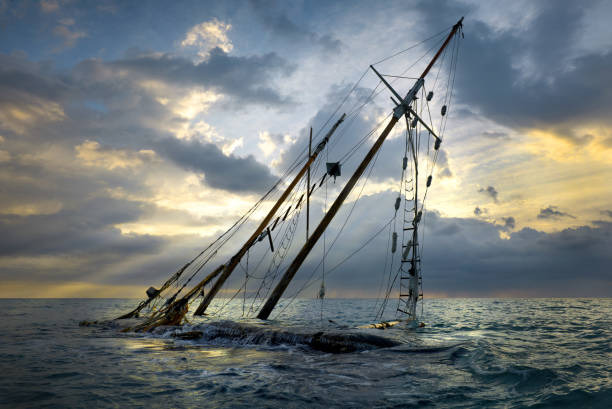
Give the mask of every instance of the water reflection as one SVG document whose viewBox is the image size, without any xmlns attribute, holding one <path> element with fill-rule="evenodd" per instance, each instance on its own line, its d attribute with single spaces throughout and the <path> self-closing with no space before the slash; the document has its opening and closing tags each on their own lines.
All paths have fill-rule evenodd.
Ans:
<svg viewBox="0 0 612 409">
<path fill-rule="evenodd" d="M 0 362 L 3 368 L 0 392 L 8 407 L 158 406 L 191 407 L 198 405 L 209 407 L 397 407 L 418 406 L 453 407 L 522 407 L 530 405 L 549 407 L 607 407 L 612 399 L 612 300 L 426 300 L 424 320 L 427 326 L 412 333 L 396 329 L 374 332 L 404 343 L 400 347 L 337 355 L 318 352 L 302 345 L 238 344 L 226 339 L 203 341 L 176 340 L 169 335 L 127 334 L 96 328 L 79 328 L 79 320 L 115 316 L 133 305 L 133 301 L 101 300 L 0 300 L 0 306 L 5 312 L 5 329 L 0 335 Z M 282 327 L 288 329 L 317 331 L 369 323 L 374 300 L 326 300 L 322 322 L 318 300 L 297 300 L 271 323 L 241 319 L 241 303 L 229 304 L 227 311 L 238 320 L 265 328 Z M 215 321 L 214 317 L 193 319 L 194 326 Z"/>
</svg>

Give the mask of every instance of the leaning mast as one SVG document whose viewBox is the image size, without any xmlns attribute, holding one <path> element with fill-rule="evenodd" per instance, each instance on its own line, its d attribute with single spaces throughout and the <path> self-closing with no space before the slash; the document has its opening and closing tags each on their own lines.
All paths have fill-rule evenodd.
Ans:
<svg viewBox="0 0 612 409">
<path fill-rule="evenodd" d="M 463 16 L 454 26 L 444 42 L 421 75 L 405 97 L 401 98 L 397 92 L 377 73 L 377 74 L 399 101 L 393 111 L 393 116 L 374 144 L 366 155 L 319 224 L 288 268 L 257 316 L 260 319 L 267 319 L 307 256 L 330 223 L 354 187 L 357 182 L 380 148 L 387 137 L 401 117 L 411 114 L 423 123 L 411 106 L 418 93 L 424 84 L 424 79 L 449 43 L 462 26 Z"/>
<path fill-rule="evenodd" d="M 347 114 L 343 114 L 341 118 L 335 123 L 323 139 L 317 146 L 314 153 L 310 154 L 306 163 L 298 173 L 288 187 L 251 236 L 223 269 L 217 280 L 211 289 L 206 295 L 194 313 L 194 315 L 203 315 L 212 300 L 237 266 L 252 244 L 264 230 L 268 225 L 281 205 L 289 195 L 298 182 L 310 168 L 311 165 L 326 145 L 332 135 L 345 118 Z"/>
</svg>

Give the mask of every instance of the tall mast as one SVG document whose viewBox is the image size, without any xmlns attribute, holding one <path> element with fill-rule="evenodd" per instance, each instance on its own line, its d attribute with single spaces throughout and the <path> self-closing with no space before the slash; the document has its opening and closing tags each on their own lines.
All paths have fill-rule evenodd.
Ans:
<svg viewBox="0 0 612 409">
<path fill-rule="evenodd" d="M 202 315 L 212 300 L 237 266 L 244 255 L 250 247 L 255 239 L 262 233 L 274 216 L 276 212 L 289 195 L 300 179 L 301 179 L 327 143 L 332 134 L 343 121 L 346 115 L 344 113 L 341 118 L 336 122 L 324 138 L 317 146 L 314 153 L 310 155 L 308 160 L 263 220 L 254 232 L 237 253 L 233 256 L 225 267 L 210 291 L 206 295 L 203 300 L 194 313 L 194 315 Z"/>
<path fill-rule="evenodd" d="M 423 86 L 425 77 L 450 41 L 462 25 L 462 17 L 453 27 L 447 38 L 414 85 L 403 100 L 383 79 L 385 83 L 400 100 L 398 105 L 394 108 L 393 116 L 372 147 L 366 155 L 319 224 L 291 264 L 258 314 L 257 318 L 266 320 L 309 253 L 328 226 L 373 158 L 379 150 L 385 140 L 400 118 L 411 110 L 411 105 L 418 92 Z"/>
<path fill-rule="evenodd" d="M 306 198 L 306 204 L 307 202 L 306 211 L 306 241 L 309 236 L 309 225 L 310 213 L 309 209 L 310 199 L 310 187 L 311 175 L 311 171 L 310 166 L 307 171 L 307 175 Z M 310 127 L 309 144 L 308 150 L 309 154 L 309 158 L 311 156 L 312 134 L 312 127 Z"/>
</svg>

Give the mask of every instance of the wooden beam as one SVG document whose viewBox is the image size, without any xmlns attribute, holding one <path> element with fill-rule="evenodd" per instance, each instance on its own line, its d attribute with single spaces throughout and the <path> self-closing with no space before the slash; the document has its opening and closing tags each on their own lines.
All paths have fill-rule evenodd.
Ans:
<svg viewBox="0 0 612 409">
<path fill-rule="evenodd" d="M 356 183 L 380 148 L 382 144 L 397 122 L 399 118 L 394 115 L 388 124 L 347 183 L 311 236 L 304 245 L 275 288 L 273 292 L 260 311 L 257 317 L 264 320 L 268 318 L 271 312 L 309 253 L 336 214 Z"/>
<path fill-rule="evenodd" d="M 310 192 L 311 170 L 309 166 L 307 173 L 306 197 L 306 204 L 307 202 L 306 211 L 306 240 L 308 240 L 309 234 L 309 218 L 310 220 L 309 214 Z M 308 150 L 309 154 L 309 158 L 311 156 L 312 134 L 312 127 L 310 127 L 309 146 Z"/>
<path fill-rule="evenodd" d="M 204 286 L 218 275 L 224 269 L 225 265 L 221 265 L 216 269 L 212 272 L 210 273 L 202 280 L 187 293 L 182 299 L 189 299 L 193 296 L 197 294 Z"/>
<path fill-rule="evenodd" d="M 169 279 L 162 285 L 155 296 L 143 301 L 133 310 L 123 315 L 116 318 L 117 320 L 131 318 L 139 314 L 139 312 L 147 306 L 154 300 L 158 298 L 162 292 L 168 288 L 174 281 L 176 281 L 185 270 L 193 262 L 189 262 L 180 269 Z"/>
<path fill-rule="evenodd" d="M 464 17 L 462 17 L 453 27 L 451 31 L 447 37 L 445 41 L 434 57 L 430 62 L 419 78 L 424 79 L 437 60 L 452 38 L 462 26 L 462 24 Z"/>
</svg>

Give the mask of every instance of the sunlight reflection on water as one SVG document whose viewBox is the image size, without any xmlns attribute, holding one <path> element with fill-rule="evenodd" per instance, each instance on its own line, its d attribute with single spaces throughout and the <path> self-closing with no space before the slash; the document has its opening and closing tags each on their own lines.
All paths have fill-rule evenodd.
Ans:
<svg viewBox="0 0 612 409">
<path fill-rule="evenodd" d="M 107 406 L 190 407 L 197 405 L 209 407 L 398 407 L 421 406 L 450 407 L 607 407 L 612 398 L 612 300 L 510 299 L 454 299 L 450 300 L 426 300 L 424 320 L 428 326 L 417 331 L 391 330 L 372 332 L 402 342 L 399 347 L 342 354 L 321 353 L 303 345 L 281 344 L 246 345 L 227 339 L 204 341 L 176 340 L 168 335 L 126 334 L 94 327 L 79 328 L 79 320 L 114 316 L 134 305 L 134 300 L 0 300 L 5 326 L 0 342 L 0 361 L 2 368 L 0 387 L 0 407 L 69 407 Z M 341 325 L 352 327 L 372 322 L 374 300 L 326 300 L 323 306 L 324 321 L 320 321 L 321 305 L 317 300 L 298 300 L 264 327 L 313 332 L 333 329 Z M 237 300 L 226 309 L 236 320 L 257 325 L 258 320 L 241 320 L 242 304 Z M 214 318 L 192 318 L 194 327 L 205 328 Z"/>
</svg>

